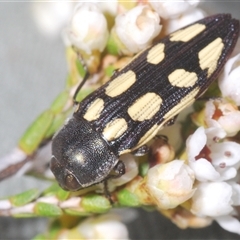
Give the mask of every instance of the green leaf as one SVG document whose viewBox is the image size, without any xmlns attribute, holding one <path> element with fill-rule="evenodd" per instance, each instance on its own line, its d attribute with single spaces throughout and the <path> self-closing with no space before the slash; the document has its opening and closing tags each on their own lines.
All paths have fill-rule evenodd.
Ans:
<svg viewBox="0 0 240 240">
<path fill-rule="evenodd" d="M 85 88 L 87 89 L 82 89 L 77 93 L 76 100 L 78 102 L 80 102 L 87 96 L 92 92 L 93 92 L 94 89 L 92 88 Z"/>
<path fill-rule="evenodd" d="M 107 52 L 113 55 L 117 55 L 119 54 L 119 50 L 118 43 L 116 43 L 116 39 L 118 39 L 118 36 L 117 38 L 115 32 L 112 31 L 109 38 L 108 37 L 107 47 L 106 45 Z"/>
<path fill-rule="evenodd" d="M 12 216 L 16 218 L 29 218 L 36 217 L 36 214 L 34 213 L 22 213 L 18 214 L 13 214 Z"/>
<path fill-rule="evenodd" d="M 54 182 L 52 185 L 43 191 L 43 195 L 45 196 L 49 196 L 56 195 L 57 191 L 59 191 L 60 187 L 57 182 Z"/>
<path fill-rule="evenodd" d="M 141 163 L 139 166 L 139 175 L 143 177 L 146 176 L 149 169 L 149 163 L 144 162 L 146 163 Z"/>
<path fill-rule="evenodd" d="M 70 97 L 70 93 L 67 91 L 63 91 L 65 92 L 60 93 L 55 99 L 52 104 L 50 108 L 54 114 L 56 114 L 61 113 L 66 104 Z"/>
<path fill-rule="evenodd" d="M 82 198 L 81 205 L 87 212 L 98 213 L 103 213 L 107 211 L 111 208 L 111 205 L 108 199 L 105 197 L 93 194 L 88 194 L 90 195 L 87 195 Z"/>
<path fill-rule="evenodd" d="M 110 65 L 104 70 L 106 71 L 104 71 L 107 76 L 110 77 L 111 77 L 116 69 L 114 66 Z"/>
<path fill-rule="evenodd" d="M 53 217 L 61 216 L 62 214 L 62 209 L 57 206 L 52 204 L 41 202 L 37 202 L 39 203 L 36 203 L 34 207 L 34 211 L 38 216 Z"/>
<path fill-rule="evenodd" d="M 137 196 L 134 194 L 130 192 L 126 189 L 124 189 L 120 190 L 117 194 L 117 197 L 120 205 L 124 206 L 135 207 L 139 206 L 140 204 Z"/>
<path fill-rule="evenodd" d="M 37 148 L 41 142 L 43 140 L 48 129 L 51 125 L 54 117 L 54 115 L 51 110 L 46 110 L 48 111 L 43 112 L 30 126 L 25 132 L 21 138 L 19 142 L 19 146 L 25 153 L 29 155 L 33 153 Z"/>
<path fill-rule="evenodd" d="M 85 210 L 78 208 L 80 209 L 64 209 L 64 212 L 69 215 L 76 216 L 90 216 L 93 214 L 88 212 L 85 211 Z"/>
<path fill-rule="evenodd" d="M 30 202 L 37 198 L 39 194 L 39 191 L 36 189 L 32 189 L 27 191 L 14 196 L 10 197 L 10 199 L 9 199 L 13 206 L 21 206 L 25 205 Z"/>
<path fill-rule="evenodd" d="M 46 140 L 47 139 L 51 137 L 59 130 L 61 126 L 63 126 L 64 123 L 66 119 L 69 114 L 68 112 L 64 112 L 64 113 L 59 114 L 55 116 L 53 120 L 51 125 L 47 131 L 45 135 Z"/>
<path fill-rule="evenodd" d="M 70 192 L 68 191 L 66 191 L 61 188 L 59 188 L 59 190 L 57 192 L 57 198 L 62 201 L 66 200 L 69 196 L 70 194 Z"/>
<path fill-rule="evenodd" d="M 65 200 L 70 196 L 71 192 L 63 190 L 58 184 L 59 183 L 55 183 L 50 186 L 50 187 L 45 190 L 44 189 L 43 195 L 46 196 L 54 196 L 52 195 L 56 196 L 59 200 L 63 201 Z"/>
</svg>

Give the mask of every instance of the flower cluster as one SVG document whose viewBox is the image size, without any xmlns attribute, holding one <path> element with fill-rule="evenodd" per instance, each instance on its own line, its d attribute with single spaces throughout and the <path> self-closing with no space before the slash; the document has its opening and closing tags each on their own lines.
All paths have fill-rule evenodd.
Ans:
<svg viewBox="0 0 240 240">
<path fill-rule="evenodd" d="M 170 142 L 162 137 L 154 139 L 150 146 L 150 153 L 148 157 L 141 159 L 129 154 L 120 156 L 126 167 L 126 173 L 119 178 L 108 180 L 109 190 L 113 193 L 113 197 L 121 206 L 153 206 L 170 219 L 181 228 L 192 227 L 203 227 L 209 225 L 215 219 L 225 230 L 240 234 L 240 224 L 236 207 L 240 205 L 240 146 L 239 141 L 240 119 L 240 53 L 240 44 L 238 43 L 235 51 L 225 66 L 222 74 L 218 80 L 221 98 L 207 100 L 200 110 L 191 115 L 191 124 L 195 124 L 191 135 L 186 137 L 180 134 L 177 141 L 182 143 L 178 150 L 171 145 L 171 134 L 168 135 Z M 52 119 L 57 119 L 56 115 L 61 111 L 65 113 L 64 120 L 69 110 L 69 97 L 76 88 L 79 79 L 83 76 L 81 67 L 75 63 L 79 52 L 91 74 L 90 82 L 87 86 L 91 91 L 109 79 L 113 71 L 124 66 L 134 54 L 151 45 L 154 40 L 181 27 L 204 17 L 206 13 L 197 7 L 199 1 L 185 1 L 177 3 L 172 1 L 138 1 L 99 3 L 84 3 L 76 4 L 73 12 L 73 3 L 63 1 L 64 10 L 61 15 L 59 11 L 60 2 L 48 8 L 49 12 L 44 10 L 45 4 L 34 5 L 35 15 L 39 17 L 39 27 L 44 28 L 45 22 L 47 27 L 44 32 L 55 32 L 50 29 L 55 27 L 56 33 L 61 28 L 67 49 L 69 65 L 69 75 L 67 84 L 66 95 L 62 96 L 62 108 L 56 110 L 56 104 L 51 106 Z M 100 237 L 104 239 L 128 238 L 127 228 L 114 217 L 108 215 L 84 220 L 73 228 L 61 232 L 59 238 L 77 237 L 87 239 Z M 64 195 L 58 192 L 54 198 L 57 208 L 59 216 L 62 208 L 66 213 L 85 214 L 89 209 L 91 213 L 101 213 L 95 202 L 105 210 L 109 210 L 112 206 L 106 198 L 96 201 L 84 196 L 85 193 L 103 191 L 103 183 L 74 194 Z M 4 201 L 4 210 L 15 213 L 22 213 L 26 208 L 15 209 L 13 202 L 9 200 Z M 25 204 L 31 204 L 31 214 L 39 214 L 36 192 L 31 198 L 32 204 L 26 201 Z M 40 141 L 34 145 L 30 152 L 24 144 L 20 144 L 20 148 L 28 155 L 32 154 L 44 139 L 42 135 Z M 58 126 L 52 128 L 48 135 L 46 128 L 44 134 L 45 139 L 49 139 Z M 62 21 L 55 20 L 55 25 L 49 23 L 60 17 Z M 13 156 L 11 162 L 17 162 Z M 63 23 L 69 19 L 69 24 Z M 50 14 L 52 9 L 55 14 Z M 63 195 L 64 199 L 57 195 Z"/>
</svg>

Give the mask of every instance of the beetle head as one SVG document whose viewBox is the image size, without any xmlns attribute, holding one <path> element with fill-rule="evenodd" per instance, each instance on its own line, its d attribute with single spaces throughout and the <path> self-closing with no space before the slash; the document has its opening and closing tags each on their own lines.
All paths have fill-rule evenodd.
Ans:
<svg viewBox="0 0 240 240">
<path fill-rule="evenodd" d="M 86 120 L 73 117 L 63 127 L 53 138 L 52 147 L 52 157 L 50 167 L 58 182 L 64 190 L 76 191 L 100 182 L 104 180 L 118 161 L 118 159 L 110 149 L 107 143 L 98 132 L 94 131 Z"/>
</svg>

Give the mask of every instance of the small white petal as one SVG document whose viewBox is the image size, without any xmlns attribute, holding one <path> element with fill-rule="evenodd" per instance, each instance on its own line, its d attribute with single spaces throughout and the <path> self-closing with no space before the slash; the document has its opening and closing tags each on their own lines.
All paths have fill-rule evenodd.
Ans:
<svg viewBox="0 0 240 240">
<path fill-rule="evenodd" d="M 216 141 L 216 137 L 218 139 L 222 139 L 226 137 L 226 133 L 222 128 L 218 128 L 213 127 L 205 129 L 205 132 L 207 136 L 207 146 L 209 146 L 210 147 L 213 143 L 214 145 Z"/>
<path fill-rule="evenodd" d="M 185 13 L 177 18 L 171 19 L 169 19 L 166 23 L 166 34 L 169 34 L 179 29 L 203 18 L 207 15 L 206 14 L 202 9 L 196 8 L 197 9 L 192 9 L 192 10 L 186 13 Z"/>
<path fill-rule="evenodd" d="M 220 76 L 218 80 L 219 87 L 224 97 L 228 97 L 234 100 L 237 105 L 239 106 L 240 104 L 240 54 L 239 54 L 234 57 L 228 60 L 224 67 L 224 71 L 223 72 Z"/>
<path fill-rule="evenodd" d="M 223 216 L 215 218 L 215 219 L 222 228 L 228 231 L 235 233 L 240 234 L 240 224 L 239 220 L 238 220 L 235 218 L 231 216 L 227 215 L 225 216 Z"/>
<path fill-rule="evenodd" d="M 229 167 L 231 168 L 217 168 L 218 173 L 219 171 L 220 176 L 218 180 L 219 181 L 224 181 L 232 179 L 235 177 L 236 177 L 237 173 L 237 170 L 233 167 Z"/>
<path fill-rule="evenodd" d="M 199 216 L 204 216 L 215 217 L 225 215 L 231 213 L 233 209 L 232 205 L 231 207 L 232 201 L 232 187 L 228 184 L 225 182 L 210 182 L 206 183 L 200 183 L 197 185 L 197 189 L 193 197 L 192 198 L 192 206 L 191 211 Z"/>
<path fill-rule="evenodd" d="M 231 185 L 233 189 L 233 195 L 232 197 L 233 201 L 233 205 L 236 206 L 240 206 L 240 184 L 234 182 L 232 183 L 231 184 Z"/>
<path fill-rule="evenodd" d="M 189 163 L 190 166 L 193 170 L 195 174 L 196 179 L 202 182 L 209 181 L 215 181 L 219 179 L 220 175 L 215 169 L 211 163 L 205 159 L 201 158 L 202 159 L 199 159 L 194 162 Z"/>
<path fill-rule="evenodd" d="M 240 111 L 235 111 L 228 115 L 222 116 L 218 119 L 218 122 L 227 133 L 228 136 L 234 136 L 239 132 L 240 128 Z"/>
<path fill-rule="evenodd" d="M 207 138 L 203 127 L 199 127 L 187 140 L 186 144 L 187 148 L 188 156 L 188 161 L 190 162 L 194 162 L 195 160 L 195 156 L 199 155 L 200 151 L 204 148 L 205 144 L 206 146 Z"/>
<path fill-rule="evenodd" d="M 189 0 L 179 1 L 169 0 L 167 1 L 150 1 L 149 3 L 156 12 L 162 17 L 166 19 L 171 18 L 175 18 L 179 16 L 184 13 L 186 13 L 198 5 L 199 1 L 197 0 L 193 1 Z"/>
<path fill-rule="evenodd" d="M 217 167 L 218 167 L 224 164 L 226 166 L 232 166 L 240 162 L 240 144 L 233 142 L 228 141 L 228 142 L 217 143 L 212 145 L 211 147 L 211 151 L 210 155 L 212 160 L 212 164 Z"/>
</svg>

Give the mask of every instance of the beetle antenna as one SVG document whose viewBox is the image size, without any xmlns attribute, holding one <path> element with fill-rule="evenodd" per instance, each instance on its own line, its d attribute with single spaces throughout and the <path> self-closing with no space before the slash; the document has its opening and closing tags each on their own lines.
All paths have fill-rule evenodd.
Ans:
<svg viewBox="0 0 240 240">
<path fill-rule="evenodd" d="M 72 47 L 73 49 L 77 54 L 77 58 L 78 60 L 82 65 L 86 73 L 83 79 L 78 86 L 73 96 L 73 98 L 74 104 L 78 104 L 80 102 L 77 102 L 76 98 L 78 93 L 81 89 L 83 85 L 84 85 L 88 78 L 89 78 L 90 74 L 84 61 L 81 55 L 74 46 Z"/>
</svg>

